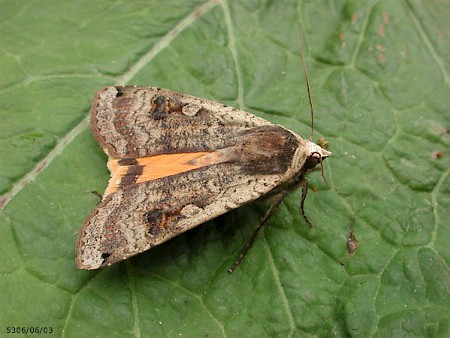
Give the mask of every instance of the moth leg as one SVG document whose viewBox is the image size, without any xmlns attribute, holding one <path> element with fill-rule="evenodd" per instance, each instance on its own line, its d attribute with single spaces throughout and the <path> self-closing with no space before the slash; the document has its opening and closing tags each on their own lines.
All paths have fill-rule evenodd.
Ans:
<svg viewBox="0 0 450 338">
<path fill-rule="evenodd" d="M 310 228 L 312 227 L 312 223 L 311 223 L 306 215 L 304 208 L 304 203 L 306 199 L 308 191 L 309 185 L 307 180 L 302 178 L 299 185 L 302 186 L 302 195 L 300 203 L 300 209 L 303 217 L 305 221 Z"/>
<path fill-rule="evenodd" d="M 288 193 L 288 190 L 282 190 L 277 196 L 274 202 L 266 213 L 264 217 L 262 218 L 260 223 L 255 230 L 252 236 L 242 249 L 240 253 L 232 265 L 227 271 L 231 274 L 236 269 L 243 259 L 252 245 L 257 235 L 262 227 L 275 212 Z"/>
</svg>

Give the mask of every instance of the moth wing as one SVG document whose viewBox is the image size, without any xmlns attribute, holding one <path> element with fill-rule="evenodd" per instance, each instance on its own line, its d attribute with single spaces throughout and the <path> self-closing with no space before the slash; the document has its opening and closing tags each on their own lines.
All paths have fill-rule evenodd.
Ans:
<svg viewBox="0 0 450 338">
<path fill-rule="evenodd" d="M 195 151 L 212 151 L 230 146 L 236 143 L 241 132 L 257 127 L 273 125 L 271 123 L 252 114 L 215 102 L 155 87 L 119 86 L 115 87 L 109 86 L 98 92 L 93 102 L 91 112 L 91 125 L 94 136 L 110 157 L 118 159 L 131 158 L 141 158 L 160 154 L 183 153 Z M 175 139 L 174 135 L 180 136 Z M 214 137 L 205 137 L 209 135 Z"/>
<path fill-rule="evenodd" d="M 216 165 L 202 168 L 167 177 L 136 184 L 131 184 L 108 195 L 85 222 L 80 232 L 77 245 L 77 266 L 82 269 L 96 269 L 125 259 L 147 250 L 196 226 L 266 194 L 285 181 L 287 177 L 276 174 L 268 175 L 255 175 L 243 173 L 238 163 L 223 163 Z"/>
</svg>

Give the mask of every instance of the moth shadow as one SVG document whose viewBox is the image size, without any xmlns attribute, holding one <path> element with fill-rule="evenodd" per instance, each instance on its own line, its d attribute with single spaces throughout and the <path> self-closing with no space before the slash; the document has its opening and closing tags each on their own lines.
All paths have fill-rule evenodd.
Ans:
<svg viewBox="0 0 450 338">
<path fill-rule="evenodd" d="M 212 220 L 202 224 L 170 240 L 134 257 L 129 260 L 133 268 L 145 273 L 167 275 L 191 269 L 197 271 L 203 270 L 212 272 L 223 268 L 224 274 L 236 257 L 237 253 L 250 237 L 264 212 L 258 203 L 251 203 L 233 210 Z M 118 264 L 127 264 L 126 261 Z"/>
</svg>

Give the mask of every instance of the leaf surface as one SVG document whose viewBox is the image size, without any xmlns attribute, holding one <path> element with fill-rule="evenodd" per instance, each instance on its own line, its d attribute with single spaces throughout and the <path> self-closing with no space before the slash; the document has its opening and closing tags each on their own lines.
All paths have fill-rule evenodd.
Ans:
<svg viewBox="0 0 450 338">
<path fill-rule="evenodd" d="M 46 1 L 23 2 L 4 0 L 0 2 L 0 194 L 0 256 L 0 336 L 12 328 L 52 328 L 48 336 L 85 337 L 209 336 L 214 337 L 356 336 L 450 336 L 450 245 L 450 172 L 449 9 L 444 1 L 287 1 L 194 1 L 84 1 L 68 2 Z M 311 189 L 306 202 L 306 211 L 315 227 L 308 229 L 298 210 L 301 192 L 292 192 L 257 238 L 252 249 L 232 276 L 226 271 L 270 204 L 270 200 L 241 207 L 134 258 L 98 271 L 78 271 L 74 265 L 77 230 L 99 200 L 90 191 L 102 192 L 108 181 L 105 156 L 90 134 L 87 117 L 93 94 L 105 85 L 133 84 L 163 87 L 231 105 L 283 125 L 309 138 L 310 114 L 299 51 L 299 29 L 303 32 L 304 48 L 315 109 L 315 139 L 325 136 L 334 155 L 324 163 L 328 187 L 317 172 L 309 176 Z M 358 243 L 354 253 L 347 252 L 347 240 L 352 230 Z"/>
</svg>

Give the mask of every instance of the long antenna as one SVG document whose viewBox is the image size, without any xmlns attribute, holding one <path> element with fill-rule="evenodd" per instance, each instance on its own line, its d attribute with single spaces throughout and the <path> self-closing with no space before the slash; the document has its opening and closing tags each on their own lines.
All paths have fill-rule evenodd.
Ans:
<svg viewBox="0 0 450 338">
<path fill-rule="evenodd" d="M 308 95 L 309 102 L 311 114 L 311 123 L 310 142 L 312 139 L 314 128 L 314 111 L 311 96 L 308 73 L 307 72 L 306 64 L 304 59 L 303 48 L 303 44 L 302 33 L 300 30 L 300 53 L 304 71 Z"/>
</svg>

